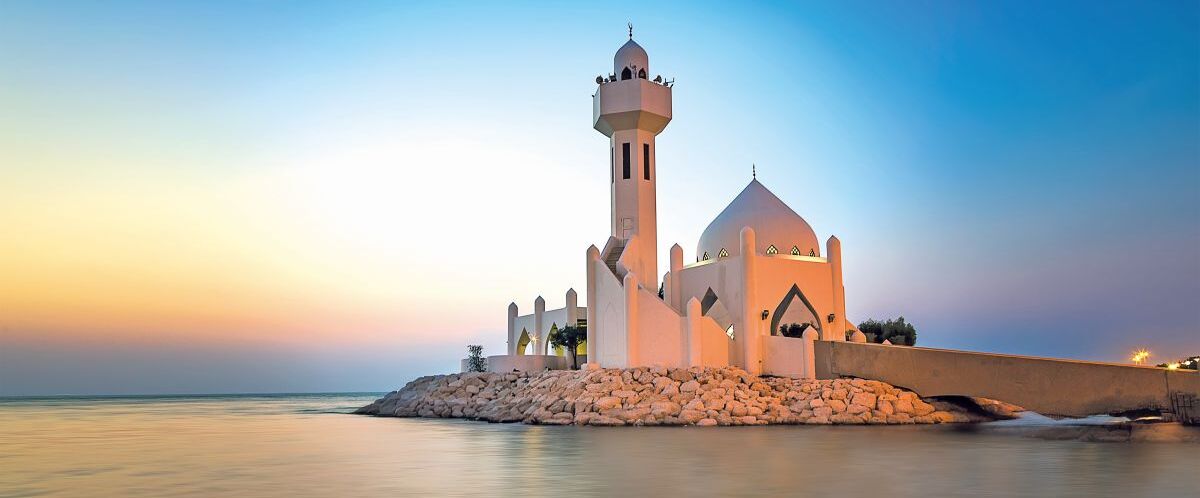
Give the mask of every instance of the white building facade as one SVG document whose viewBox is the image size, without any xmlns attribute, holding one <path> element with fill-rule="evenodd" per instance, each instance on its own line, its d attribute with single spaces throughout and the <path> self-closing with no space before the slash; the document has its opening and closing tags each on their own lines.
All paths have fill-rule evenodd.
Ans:
<svg viewBox="0 0 1200 498">
<path fill-rule="evenodd" d="M 547 311 L 542 297 L 536 299 L 533 314 L 521 316 L 515 303 L 508 310 L 508 354 L 489 357 L 489 370 L 567 368 L 571 363 L 546 347 L 551 334 L 565 326 L 587 325 L 587 340 L 579 355 L 590 367 L 619 368 L 646 366 L 738 366 L 751 373 L 813 378 L 813 340 L 865 340 L 846 317 L 840 240 L 830 236 L 823 246 L 807 222 L 754 178 L 710 224 L 700 238 L 693 262 L 686 264 L 679 244 L 671 246 L 669 266 L 659 281 L 657 226 L 655 138 L 671 122 L 672 88 L 659 77 L 649 80 L 649 55 L 631 38 L 615 54 L 613 72 L 607 77 L 598 77 L 593 103 L 593 127 L 609 139 L 611 207 L 610 234 L 602 249 L 593 245 L 586 250 L 586 306 L 578 306 L 575 290 L 567 291 L 565 308 Z"/>
</svg>

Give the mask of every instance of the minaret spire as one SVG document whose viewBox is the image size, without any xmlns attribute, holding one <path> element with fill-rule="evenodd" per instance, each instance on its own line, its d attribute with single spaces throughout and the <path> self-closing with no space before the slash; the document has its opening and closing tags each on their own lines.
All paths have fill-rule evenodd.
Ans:
<svg viewBox="0 0 1200 498">
<path fill-rule="evenodd" d="M 633 26 L 631 22 L 627 22 L 628 31 L 628 35 L 630 40 L 632 39 Z"/>
<path fill-rule="evenodd" d="M 752 165 L 752 180 L 756 180 L 756 166 L 753 162 Z"/>
</svg>

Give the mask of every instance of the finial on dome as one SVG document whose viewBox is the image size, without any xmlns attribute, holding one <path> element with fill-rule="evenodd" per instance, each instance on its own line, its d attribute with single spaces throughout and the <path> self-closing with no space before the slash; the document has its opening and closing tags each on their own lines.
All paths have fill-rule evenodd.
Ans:
<svg viewBox="0 0 1200 498">
<path fill-rule="evenodd" d="M 752 165 L 752 180 L 756 180 L 756 166 L 753 162 Z"/>
<path fill-rule="evenodd" d="M 632 39 L 633 26 L 631 22 L 627 22 L 628 31 L 628 35 L 630 40 Z"/>
</svg>

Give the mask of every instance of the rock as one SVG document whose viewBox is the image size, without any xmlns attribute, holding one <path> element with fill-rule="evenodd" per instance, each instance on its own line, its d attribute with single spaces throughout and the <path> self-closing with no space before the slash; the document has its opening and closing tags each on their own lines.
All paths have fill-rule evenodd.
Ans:
<svg viewBox="0 0 1200 498">
<path fill-rule="evenodd" d="M 736 423 L 743 425 L 756 425 L 758 422 L 757 418 L 753 416 L 745 415 L 747 416 L 735 417 Z"/>
<path fill-rule="evenodd" d="M 703 418 L 696 422 L 696 426 L 717 426 L 717 420 L 710 418 Z"/>
<path fill-rule="evenodd" d="M 826 405 L 825 401 L 821 398 L 815 398 L 808 401 L 809 407 L 814 410 L 818 408 L 822 407 Z"/>
<path fill-rule="evenodd" d="M 922 416 L 927 415 L 934 412 L 935 408 L 931 405 L 920 400 L 916 400 L 912 402 L 913 406 L 912 414 L 918 417 Z"/>
<path fill-rule="evenodd" d="M 697 391 L 700 387 L 699 383 L 693 380 L 690 380 L 683 383 L 680 387 L 680 391 L 685 393 L 689 392 L 693 392 Z"/>
<path fill-rule="evenodd" d="M 679 412 L 678 418 L 685 423 L 698 423 L 706 417 L 706 413 L 695 410 L 683 410 Z"/>
<path fill-rule="evenodd" d="M 911 401 L 904 399 L 900 398 L 895 401 L 891 402 L 895 413 L 900 414 L 912 414 L 914 411 L 914 407 Z"/>
<path fill-rule="evenodd" d="M 618 426 L 625 425 L 625 422 L 622 420 L 614 417 L 602 416 L 597 416 L 590 419 L 589 425 L 602 426 Z"/>
<path fill-rule="evenodd" d="M 841 400 L 836 399 L 832 399 L 827 402 L 827 406 L 832 409 L 833 413 L 840 413 L 845 411 L 847 406 L 845 402 Z"/>
<path fill-rule="evenodd" d="M 862 406 L 873 410 L 876 405 L 877 399 L 875 394 L 866 392 L 862 392 L 854 395 L 851 400 L 850 404 Z"/>
<path fill-rule="evenodd" d="M 651 413 L 656 417 L 674 416 L 680 414 L 681 408 L 679 404 L 669 401 L 660 401 L 651 403 Z"/>
<path fill-rule="evenodd" d="M 597 399 L 594 404 L 596 410 L 601 411 L 622 406 L 621 405 L 621 399 L 613 396 L 608 396 Z"/>
</svg>

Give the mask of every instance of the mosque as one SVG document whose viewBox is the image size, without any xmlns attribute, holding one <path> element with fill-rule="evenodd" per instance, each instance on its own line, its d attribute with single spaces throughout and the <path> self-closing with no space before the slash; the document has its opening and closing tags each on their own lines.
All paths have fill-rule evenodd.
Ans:
<svg viewBox="0 0 1200 498">
<path fill-rule="evenodd" d="M 813 378 L 813 341 L 863 341 L 862 335 L 846 317 L 840 241 L 831 235 L 822 247 L 811 225 L 755 178 L 707 226 L 697 245 L 694 261 L 685 264 L 683 248 L 677 244 L 671 246 L 669 266 L 659 281 L 656 187 L 656 138 L 672 120 L 672 84 L 657 76 L 651 81 L 648 53 L 632 39 L 632 28 L 628 40 L 615 54 L 612 74 L 595 78 L 598 87 L 593 98 L 593 127 L 609 139 L 611 209 L 610 234 L 602 249 L 593 245 L 586 250 L 586 304 L 580 307 L 575 290 L 566 291 L 564 308 L 546 311 L 543 297 L 535 299 L 533 314 L 520 315 L 516 303 L 509 304 L 507 320 L 507 354 L 487 358 L 490 371 L 535 370 L 571 367 L 566 355 L 548 347 L 550 337 L 564 326 L 587 325 L 587 340 L 576 353 L 588 368 L 738 366 L 751 373 Z"/>
</svg>

